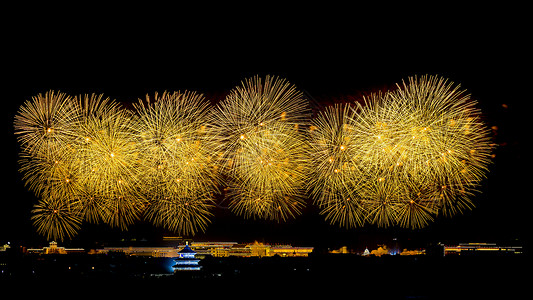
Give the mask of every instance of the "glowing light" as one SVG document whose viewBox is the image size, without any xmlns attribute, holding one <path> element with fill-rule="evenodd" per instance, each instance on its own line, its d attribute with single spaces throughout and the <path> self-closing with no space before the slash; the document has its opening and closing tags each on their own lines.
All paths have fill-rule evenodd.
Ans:
<svg viewBox="0 0 533 300">
<path fill-rule="evenodd" d="M 123 109 L 115 102 L 100 95 L 86 95 L 73 98 L 60 93 L 48 92 L 44 96 L 40 94 L 24 104 L 15 118 L 15 130 L 21 145 L 21 170 L 24 180 L 40 199 L 33 212 L 32 219 L 39 233 L 54 239 L 72 238 L 83 220 L 95 223 L 103 222 L 124 229 L 140 218 L 141 214 L 146 207 L 150 207 L 146 214 L 158 225 L 162 225 L 181 234 L 193 234 L 198 230 L 204 230 L 207 220 L 210 196 L 216 174 L 208 167 L 213 148 L 206 137 L 208 129 L 204 124 L 207 114 L 207 104 L 200 96 L 193 93 L 164 94 L 153 106 L 137 105 L 137 115 Z M 165 131 L 172 132 L 168 137 L 149 139 L 164 150 L 158 154 L 147 140 L 149 134 Z M 193 156 L 187 162 L 195 167 L 186 171 L 177 167 L 182 160 L 176 158 Z M 166 141 L 173 139 L 181 142 L 183 135 L 192 137 L 179 147 L 169 146 Z M 160 123 L 162 117 L 167 117 L 168 123 Z M 184 214 L 180 207 L 187 207 L 188 212 Z M 160 201 L 153 198 L 166 198 L 168 202 Z M 55 133 L 44 138 L 43 133 Z M 140 180 L 145 175 L 152 180 Z M 187 180 L 187 185 L 181 184 L 182 179 Z M 178 193 L 183 199 L 175 199 Z M 149 173 L 153 169 L 160 173 Z M 168 175 L 161 172 L 175 172 Z M 168 156 L 160 156 L 164 151 Z M 191 202 L 190 197 L 198 198 Z M 208 175 L 197 176 L 203 172 Z M 149 200 L 154 202 L 147 206 Z"/>
<path fill-rule="evenodd" d="M 148 97 L 134 106 L 139 117 L 136 125 L 140 163 L 138 169 L 143 180 L 137 184 L 148 204 L 145 214 L 155 225 L 160 226 L 180 234 L 192 235 L 199 231 L 205 231 L 211 215 L 210 210 L 213 206 L 215 188 L 218 183 L 218 173 L 214 167 L 215 161 L 210 158 L 216 151 L 218 141 L 212 138 L 211 128 L 207 126 L 209 111 L 208 103 L 202 94 L 187 91 L 180 92 L 157 94 L 152 98 Z M 165 141 L 176 141 L 176 143 L 169 143 Z"/>
<path fill-rule="evenodd" d="M 53 196 L 40 199 L 39 203 L 34 206 L 32 219 L 36 228 L 38 233 L 43 235 L 50 240 L 62 240 L 66 238 L 71 238 L 76 234 L 80 227 L 81 221 L 76 211 L 68 207 L 74 203 L 69 203 Z"/>
<path fill-rule="evenodd" d="M 231 200 L 229 209 L 242 216 L 280 221 L 299 214 L 304 202 L 304 189 L 307 173 L 306 146 L 304 132 L 299 126 L 308 116 L 307 104 L 302 93 L 286 80 L 269 76 L 264 78 L 256 77 L 244 80 L 241 85 L 234 88 L 224 100 L 216 107 L 211 124 L 215 124 L 214 129 L 217 138 L 221 141 L 220 162 L 222 169 L 232 184 L 232 188 L 227 195 Z"/>
<path fill-rule="evenodd" d="M 82 222 L 103 223 L 125 229 L 143 216 L 157 225 L 184 235 L 191 235 L 207 227 L 221 174 L 229 186 L 223 189 L 232 211 L 242 216 L 282 221 L 300 214 L 308 190 L 328 221 L 341 226 L 354 227 L 369 223 L 385 226 L 424 227 L 438 214 L 451 215 L 473 207 L 471 199 L 486 173 L 493 154 L 489 136 L 490 129 L 481 121 L 480 112 L 469 95 L 445 79 L 433 76 L 414 77 L 397 85 L 395 90 L 370 95 L 361 103 L 329 107 L 309 123 L 310 112 L 303 94 L 286 80 L 268 76 L 246 79 L 212 110 L 202 95 L 191 92 L 162 93 L 133 105 L 135 110 L 126 110 L 116 102 L 98 95 L 69 96 L 51 91 L 25 102 L 15 117 L 14 127 L 20 146 L 20 171 L 27 186 L 39 199 L 33 210 L 32 220 L 38 232 L 50 239 L 72 238 Z"/>
<path fill-rule="evenodd" d="M 348 227 L 360 226 L 367 222 L 383 226 L 397 225 L 414 228 L 426 226 L 437 214 L 452 215 L 472 207 L 470 197 L 485 175 L 490 159 L 491 146 L 487 126 L 479 119 L 479 110 L 475 108 L 476 102 L 457 86 L 442 78 L 431 76 L 414 77 L 398 86 L 396 90 L 371 95 L 364 99 L 365 106 L 360 104 L 329 107 L 314 120 L 312 125 L 318 129 L 311 132 L 311 142 L 310 158 L 313 166 L 309 188 L 323 214 L 333 223 Z M 331 145 L 338 147 L 346 146 L 345 150 L 338 154 Z M 331 176 L 331 164 L 335 165 L 334 172 L 338 176 Z M 343 172 L 338 172 L 343 165 Z"/>
</svg>

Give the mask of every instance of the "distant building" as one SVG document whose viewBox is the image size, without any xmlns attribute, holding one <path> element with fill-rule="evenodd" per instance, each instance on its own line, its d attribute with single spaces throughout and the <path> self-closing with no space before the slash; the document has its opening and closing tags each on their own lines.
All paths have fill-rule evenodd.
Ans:
<svg viewBox="0 0 533 300">
<path fill-rule="evenodd" d="M 306 257 L 312 252 L 314 248 L 312 247 L 294 247 L 290 245 L 280 245 L 276 246 L 270 246 L 270 248 L 268 252 L 268 256 L 272 256 L 277 255 L 284 257 Z"/>
<path fill-rule="evenodd" d="M 228 256 L 247 257 L 251 257 L 252 255 L 252 251 L 251 246 L 250 248 L 248 244 L 234 244 L 229 250 Z"/>
<path fill-rule="evenodd" d="M 338 249 L 330 250 L 329 253 L 334 254 L 347 254 L 351 253 L 350 249 L 349 251 L 347 246 L 342 246 L 342 247 Z"/>
<path fill-rule="evenodd" d="M 370 253 L 370 254 L 375 256 L 380 257 L 383 255 L 389 255 L 389 251 L 385 244 L 381 246 L 377 248 L 379 249 L 373 250 Z"/>
<path fill-rule="evenodd" d="M 10 248 L 11 248 L 9 244 L 8 242 L 8 244 L 4 244 L 4 245 L 0 247 L 0 252 L 4 252 L 8 250 Z"/>
<path fill-rule="evenodd" d="M 522 246 L 499 246 L 494 243 L 461 243 L 456 246 L 444 246 L 444 255 L 488 255 L 507 255 L 522 254 Z"/>
<path fill-rule="evenodd" d="M 141 256 L 164 257 L 177 257 L 178 255 L 179 249 L 172 247 L 133 247 L 105 247 L 102 249 L 98 249 L 90 253 L 99 254 L 106 254 L 110 252 L 121 252 L 127 255 L 132 256 Z"/>
<path fill-rule="evenodd" d="M 270 245 L 257 242 L 251 243 L 221 242 L 187 242 L 187 246 L 191 249 L 195 251 L 197 255 L 201 257 L 206 255 L 210 255 L 214 257 L 227 257 L 231 256 L 242 257 L 267 257 L 277 255 L 284 257 L 298 257 L 307 256 L 313 251 L 314 247 L 294 247 L 290 245 Z M 186 245 L 179 245 L 175 247 L 106 247 L 89 252 L 95 254 L 105 254 L 111 252 L 122 252 L 130 256 L 139 256 L 168 257 L 173 258 L 179 256 L 179 253 Z"/>
<path fill-rule="evenodd" d="M 30 249 L 26 249 L 28 253 L 41 254 L 68 254 L 81 253 L 85 253 L 85 250 L 82 248 L 71 248 L 59 247 L 57 246 L 57 242 L 53 241 L 51 241 L 48 247 Z"/>
<path fill-rule="evenodd" d="M 400 254 L 401 256 L 418 255 L 425 255 L 426 253 L 425 249 L 418 249 L 410 250 L 404 249 Z"/>
<path fill-rule="evenodd" d="M 189 244 L 191 248 L 197 252 L 197 254 L 210 255 L 214 257 L 228 257 L 230 248 L 237 244 L 237 242 L 213 242 L 207 241 L 205 242 L 190 242 Z"/>
<path fill-rule="evenodd" d="M 260 243 L 256 241 L 256 242 L 250 244 L 230 242 L 192 242 L 190 247 L 199 253 L 197 254 L 209 254 L 215 257 L 227 257 L 231 256 L 236 257 L 268 257 L 276 255 L 284 257 L 297 257 L 308 256 L 313 251 L 314 247 L 294 247 L 290 245 L 272 245 Z"/>
<path fill-rule="evenodd" d="M 250 249 L 251 256 L 256 257 L 260 257 L 269 256 L 270 249 L 271 249 L 270 245 L 266 245 L 262 243 L 256 241 L 252 244 L 247 245 Z"/>
<path fill-rule="evenodd" d="M 199 259 L 195 259 L 196 252 L 189 247 L 189 245 L 185 245 L 185 247 L 178 253 L 178 257 L 175 260 L 176 264 L 173 266 L 174 272 L 179 271 L 197 271 L 201 269 L 201 267 L 199 264 Z"/>
</svg>

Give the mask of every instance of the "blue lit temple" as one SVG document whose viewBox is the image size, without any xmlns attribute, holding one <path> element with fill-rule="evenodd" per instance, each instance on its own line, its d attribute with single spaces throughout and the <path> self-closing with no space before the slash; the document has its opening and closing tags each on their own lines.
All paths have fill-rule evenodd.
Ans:
<svg viewBox="0 0 533 300">
<path fill-rule="evenodd" d="M 173 266 L 174 270 L 174 272 L 179 271 L 193 271 L 200 270 L 201 268 L 198 263 L 199 263 L 199 259 L 195 259 L 196 252 L 190 248 L 188 244 L 182 249 L 182 250 L 178 252 L 178 256 L 175 260 L 176 264 Z"/>
</svg>

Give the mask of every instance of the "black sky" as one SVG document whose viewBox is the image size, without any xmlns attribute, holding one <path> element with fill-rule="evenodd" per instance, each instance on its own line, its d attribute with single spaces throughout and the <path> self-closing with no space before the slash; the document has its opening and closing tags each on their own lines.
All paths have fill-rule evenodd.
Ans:
<svg viewBox="0 0 533 300">
<path fill-rule="evenodd" d="M 358 14 L 337 15 L 334 9 L 325 19 L 318 11 L 311 14 L 284 15 L 238 18 L 221 16 L 214 21 L 201 14 L 183 20 L 180 14 L 166 14 L 162 17 L 143 18 L 141 13 L 117 19 L 116 12 L 87 14 L 79 17 L 67 14 L 68 18 L 50 18 L 43 14 L 22 16 L 18 24 L 29 22 L 33 25 L 9 33 L 5 39 L 8 50 L 3 63 L 3 78 L 2 135 L 5 148 L 0 213 L 0 242 L 11 240 L 42 242 L 31 227 L 30 210 L 36 199 L 26 189 L 17 170 L 17 145 L 12 123 L 19 106 L 32 96 L 53 89 L 74 95 L 84 93 L 102 93 L 123 102 L 133 101 L 155 91 L 188 89 L 204 93 L 216 102 L 243 79 L 257 74 L 282 76 L 295 84 L 317 103 L 324 105 L 333 100 L 390 87 L 411 75 L 438 74 L 460 83 L 478 100 L 488 126 L 498 126 L 493 139 L 500 145 L 495 151 L 496 157 L 480 193 L 474 198 L 475 210 L 453 218 L 438 218 L 436 222 L 422 230 L 380 229 L 370 226 L 361 229 L 345 230 L 326 224 L 311 202 L 299 218 L 282 224 L 241 219 L 222 209 L 217 209 L 212 223 L 204 234 L 198 234 L 197 239 L 248 241 L 256 239 L 271 242 L 281 241 L 334 247 L 381 241 L 397 235 L 406 240 L 505 241 L 524 240 L 529 232 L 526 228 L 528 213 L 527 181 L 529 177 L 525 152 L 525 141 L 530 135 L 525 106 L 528 88 L 521 72 L 531 61 L 525 59 L 523 30 L 519 21 L 502 22 L 496 16 L 506 13 L 493 11 L 486 15 L 455 13 L 434 17 L 430 14 L 419 18 L 394 18 L 389 24 L 381 21 L 387 17 L 377 14 L 361 21 Z M 146 224 L 141 224 L 126 233 L 115 232 L 104 226 L 85 226 L 77 240 L 96 239 L 103 236 L 154 237 L 162 235 L 163 231 Z"/>
</svg>

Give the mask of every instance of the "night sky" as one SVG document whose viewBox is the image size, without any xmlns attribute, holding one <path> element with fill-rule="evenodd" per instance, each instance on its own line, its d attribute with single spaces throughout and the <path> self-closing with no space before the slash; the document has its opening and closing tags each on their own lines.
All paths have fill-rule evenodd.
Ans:
<svg viewBox="0 0 533 300">
<path fill-rule="evenodd" d="M 36 199 L 23 185 L 17 162 L 18 145 L 13 132 L 13 119 L 20 105 L 34 95 L 53 89 L 72 95 L 87 93 L 102 93 L 123 103 L 132 102 L 156 91 L 195 90 L 203 93 L 215 103 L 223 99 L 227 92 L 248 76 L 271 74 L 286 78 L 304 92 L 316 109 L 332 103 L 393 87 L 398 82 L 412 75 L 437 74 L 459 83 L 477 99 L 488 127 L 497 126 L 498 130 L 493 132 L 494 142 L 498 144 L 489 174 L 474 199 L 475 209 L 452 218 L 440 217 L 426 228 L 417 230 L 395 228 L 381 229 L 368 224 L 364 228 L 348 230 L 327 224 L 311 200 L 300 216 L 285 223 L 245 220 L 222 208 L 215 209 L 213 219 L 206 232 L 197 234 L 194 239 L 213 240 L 283 242 L 333 248 L 345 245 L 356 247 L 373 246 L 397 237 L 406 243 L 490 241 L 509 243 L 525 243 L 529 213 L 530 177 L 525 142 L 531 135 L 525 102 L 529 102 L 529 86 L 520 73 L 527 61 L 523 59 L 525 41 L 520 36 L 521 24 L 509 21 L 504 24 L 492 15 L 476 16 L 460 13 L 450 16 L 399 19 L 378 29 L 373 22 L 353 21 L 347 15 L 325 19 L 309 14 L 282 16 L 274 22 L 269 17 L 233 19 L 222 17 L 200 29 L 205 19 L 181 19 L 179 14 L 169 14 L 151 22 L 138 15 L 116 20 L 116 15 L 103 13 L 62 19 L 36 15 L 23 16 L 20 23 L 30 22 L 34 25 L 7 35 L 8 54 L 4 56 L 2 92 L 2 132 L 4 151 L 2 191 L 0 195 L 0 242 L 13 241 L 29 244 L 44 244 L 44 240 L 35 233 L 30 221 L 30 211 Z M 130 238 L 156 240 L 168 232 L 141 222 L 125 233 L 106 226 L 84 225 L 72 244 L 107 239 Z"/>
</svg>

